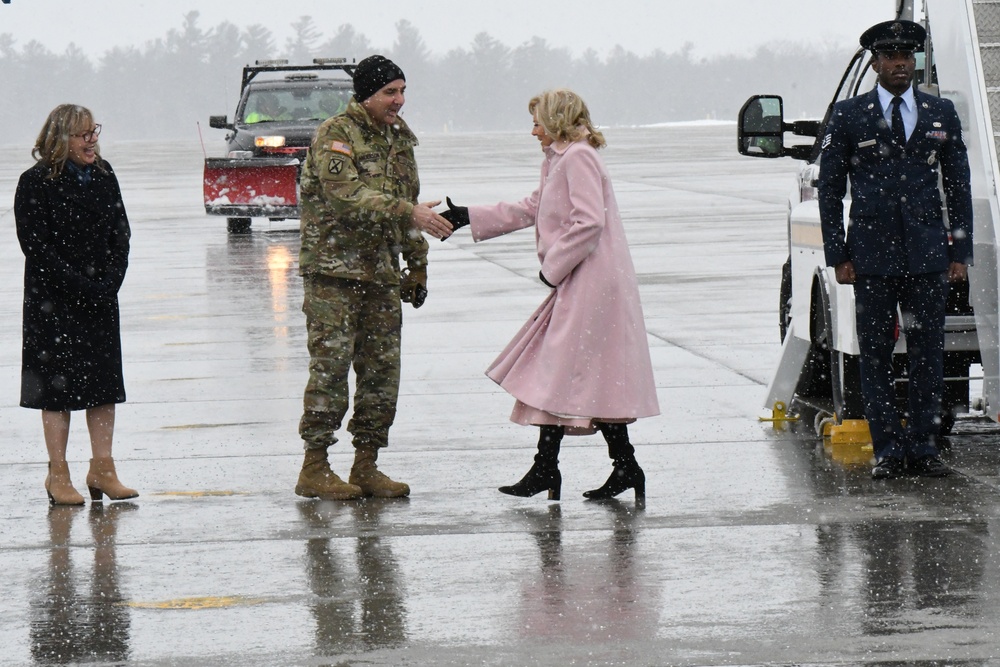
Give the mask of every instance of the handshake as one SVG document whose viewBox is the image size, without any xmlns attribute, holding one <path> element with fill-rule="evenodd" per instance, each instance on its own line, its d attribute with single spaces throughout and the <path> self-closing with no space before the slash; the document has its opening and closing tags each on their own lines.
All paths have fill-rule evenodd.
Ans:
<svg viewBox="0 0 1000 667">
<path fill-rule="evenodd" d="M 445 218 L 452 226 L 452 232 L 456 231 L 461 228 L 470 224 L 470 219 L 467 207 L 455 206 L 449 197 L 445 197 L 448 209 L 440 213 L 441 217 Z M 442 241 L 449 237 L 447 236 L 441 238 Z"/>
<path fill-rule="evenodd" d="M 426 288 L 427 278 L 427 273 L 425 265 L 415 268 L 407 268 L 402 271 L 401 275 L 400 294 L 402 302 L 409 303 L 415 308 L 421 307 L 425 301 L 428 292 Z M 450 199 L 446 197 L 448 209 L 439 214 L 452 225 L 452 232 L 470 224 L 468 208 L 455 206 Z M 442 241 L 450 235 L 441 237 Z"/>
</svg>

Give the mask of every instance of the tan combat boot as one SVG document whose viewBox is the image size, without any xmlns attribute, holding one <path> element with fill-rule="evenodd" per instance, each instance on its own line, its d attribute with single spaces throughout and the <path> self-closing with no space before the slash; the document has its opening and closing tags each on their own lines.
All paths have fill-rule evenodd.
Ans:
<svg viewBox="0 0 1000 667">
<path fill-rule="evenodd" d="M 378 470 L 376 464 L 378 447 L 357 447 L 355 459 L 349 478 L 350 483 L 359 486 L 366 496 L 373 496 L 383 498 L 395 498 L 408 496 L 410 492 L 409 486 L 404 483 L 394 481 Z"/>
<path fill-rule="evenodd" d="M 134 489 L 124 486 L 117 477 L 114 461 L 111 457 L 90 459 L 90 467 L 86 480 L 92 500 L 96 502 L 102 502 L 105 493 L 110 500 L 123 500 L 137 497 L 139 493 Z"/>
<path fill-rule="evenodd" d="M 361 498 L 364 494 L 362 489 L 352 483 L 345 482 L 330 469 L 326 448 L 306 449 L 303 465 L 294 491 L 297 495 L 308 498 L 318 498 L 324 500 L 351 500 Z"/>
</svg>

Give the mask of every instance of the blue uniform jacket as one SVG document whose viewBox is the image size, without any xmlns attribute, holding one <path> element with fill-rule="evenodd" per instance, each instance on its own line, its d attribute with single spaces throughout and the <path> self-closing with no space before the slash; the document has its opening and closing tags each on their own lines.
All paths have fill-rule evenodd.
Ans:
<svg viewBox="0 0 1000 667">
<path fill-rule="evenodd" d="M 953 102 L 916 91 L 917 123 L 903 151 L 893 145 L 890 127 L 883 116 L 876 88 L 868 93 L 835 104 L 824 136 L 819 179 L 819 204 L 826 262 L 831 267 L 850 260 L 857 274 L 896 276 L 946 271 L 950 261 L 972 264 L 972 209 L 967 152 Z M 953 242 L 949 246 L 938 183 L 942 175 Z M 843 205 L 848 175 L 851 183 L 850 223 L 845 236 L 843 221 Z"/>
</svg>

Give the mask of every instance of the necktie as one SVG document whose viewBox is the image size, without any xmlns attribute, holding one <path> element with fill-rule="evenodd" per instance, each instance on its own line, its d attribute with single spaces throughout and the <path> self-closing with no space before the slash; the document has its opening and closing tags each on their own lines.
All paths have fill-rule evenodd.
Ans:
<svg viewBox="0 0 1000 667">
<path fill-rule="evenodd" d="M 905 146 L 906 142 L 906 136 L 900 108 L 902 101 L 901 97 L 897 96 L 892 99 L 891 124 L 892 133 L 894 141 L 901 147 Z"/>
</svg>

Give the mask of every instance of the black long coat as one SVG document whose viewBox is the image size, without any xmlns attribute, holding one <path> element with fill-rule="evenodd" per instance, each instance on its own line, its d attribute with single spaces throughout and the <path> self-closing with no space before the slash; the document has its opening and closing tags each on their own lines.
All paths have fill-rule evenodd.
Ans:
<svg viewBox="0 0 1000 667">
<path fill-rule="evenodd" d="M 91 181 L 84 186 L 67 167 L 57 179 L 48 179 L 49 166 L 39 163 L 21 175 L 15 196 L 15 216 L 18 239 L 25 257 L 23 319 L 21 407 L 56 411 L 77 410 L 125 401 L 121 352 L 118 295 L 128 264 L 130 229 L 117 180 L 108 162 L 102 162 L 105 172 L 93 167 Z"/>
</svg>

